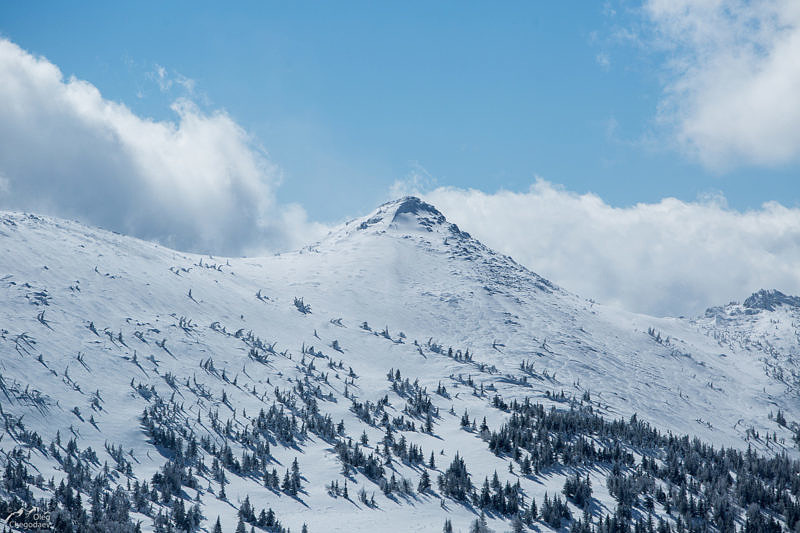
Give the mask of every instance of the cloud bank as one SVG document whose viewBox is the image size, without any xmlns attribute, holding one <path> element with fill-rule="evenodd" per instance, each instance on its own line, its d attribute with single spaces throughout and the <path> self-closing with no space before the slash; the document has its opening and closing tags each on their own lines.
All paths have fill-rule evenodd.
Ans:
<svg viewBox="0 0 800 533">
<path fill-rule="evenodd" d="M 756 210 L 741 212 L 727 208 L 722 197 L 690 203 L 668 198 L 654 204 L 640 204 L 624 208 L 614 208 L 594 194 L 574 194 L 540 179 L 526 192 L 500 191 L 492 194 L 474 190 L 439 188 L 421 195 L 441 210 L 448 218 L 492 248 L 511 256 L 524 265 L 582 296 L 627 309 L 656 315 L 693 316 L 710 306 L 743 299 L 758 288 L 775 288 L 800 295 L 800 211 L 769 202 Z"/>
<path fill-rule="evenodd" d="M 645 0 L 644 12 L 654 43 L 668 54 L 664 96 L 658 117 L 672 129 L 680 146 L 708 168 L 724 171 L 740 165 L 777 166 L 797 161 L 800 157 L 800 51 L 800 2 L 791 0 Z"/>
<path fill-rule="evenodd" d="M 106 100 L 92 84 L 73 78 L 65 79 L 59 68 L 44 58 L 36 58 L 8 40 L 0 39 L 0 152 L 0 208 L 32 211 L 75 219 L 184 250 L 231 255 L 295 248 L 319 236 L 325 229 L 307 221 L 305 211 L 298 205 L 279 205 L 274 196 L 281 174 L 254 140 L 224 112 L 204 113 L 189 100 L 179 99 L 172 105 L 177 121 L 155 121 L 139 117 L 123 105 Z"/>
</svg>

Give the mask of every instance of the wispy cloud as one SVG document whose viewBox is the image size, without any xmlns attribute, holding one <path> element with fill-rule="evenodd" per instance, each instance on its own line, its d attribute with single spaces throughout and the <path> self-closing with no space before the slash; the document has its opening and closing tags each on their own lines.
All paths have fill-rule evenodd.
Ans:
<svg viewBox="0 0 800 533">
<path fill-rule="evenodd" d="M 180 87 L 183 91 L 183 96 L 190 97 L 194 97 L 197 85 L 195 80 L 176 72 L 171 72 L 163 66 L 156 64 L 152 71 L 146 72 L 146 77 L 150 80 L 156 83 L 159 89 L 163 93 L 168 93 L 176 86 Z"/>
<path fill-rule="evenodd" d="M 301 206 L 278 204 L 274 195 L 282 174 L 255 140 L 224 112 L 202 112 L 189 98 L 177 98 L 172 105 L 176 121 L 156 121 L 140 118 L 124 105 L 106 100 L 92 84 L 72 77 L 65 80 L 59 68 L 45 59 L 35 57 L 8 40 L 0 39 L 0 162 L 2 185 L 0 207 L 35 211 L 69 217 L 183 249 L 228 254 L 252 253 L 256 251 L 294 248 L 320 235 L 324 228 L 308 222 Z M 170 75 L 166 68 L 155 69 L 155 80 L 167 89 L 176 82 L 189 91 L 193 89 L 192 81 Z"/>
<path fill-rule="evenodd" d="M 604 70 L 610 70 L 611 61 L 609 56 L 606 52 L 602 52 L 597 54 L 596 59 L 597 64 Z"/>
<path fill-rule="evenodd" d="M 405 196 L 412 195 L 420 195 L 424 191 L 431 190 L 437 186 L 437 180 L 419 162 L 413 162 L 411 166 L 411 170 L 401 179 L 396 180 L 389 189 L 389 199 L 394 199 Z"/>
</svg>

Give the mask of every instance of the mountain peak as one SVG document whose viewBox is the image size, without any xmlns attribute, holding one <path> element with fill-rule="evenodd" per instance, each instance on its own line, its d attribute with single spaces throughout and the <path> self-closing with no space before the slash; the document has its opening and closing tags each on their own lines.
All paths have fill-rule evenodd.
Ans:
<svg viewBox="0 0 800 533">
<path fill-rule="evenodd" d="M 761 309 L 769 311 L 774 311 L 776 306 L 785 305 L 796 307 L 800 307 L 800 297 L 787 295 L 775 289 L 766 290 L 761 288 L 759 291 L 755 292 L 744 301 L 744 307 L 752 309 Z"/>
<path fill-rule="evenodd" d="M 415 215 L 434 216 L 432 217 L 441 218 L 441 222 L 445 222 L 445 217 L 434 206 L 423 201 L 419 198 L 415 196 L 407 196 L 383 205 L 390 206 L 394 206 L 394 216 L 393 221 L 404 214 Z"/>
<path fill-rule="evenodd" d="M 360 231 L 371 229 L 382 231 L 391 230 L 412 231 L 423 231 L 432 232 L 437 227 L 441 227 L 453 233 L 459 233 L 458 228 L 453 224 L 449 224 L 443 214 L 432 205 L 415 196 L 407 196 L 383 204 L 370 214 L 364 217 L 349 222 L 344 226 L 349 234 L 353 229 Z"/>
<path fill-rule="evenodd" d="M 419 198 L 414 196 L 407 196 L 383 205 L 388 207 L 387 213 L 393 213 L 391 223 L 401 225 L 410 223 L 419 225 L 431 231 L 433 226 L 445 224 L 447 221 L 444 215 L 432 205 L 423 201 Z"/>
</svg>

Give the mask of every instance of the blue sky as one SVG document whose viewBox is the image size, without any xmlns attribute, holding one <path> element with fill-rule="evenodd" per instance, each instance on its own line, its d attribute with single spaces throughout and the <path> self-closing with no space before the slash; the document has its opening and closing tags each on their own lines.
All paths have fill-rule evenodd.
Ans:
<svg viewBox="0 0 800 533">
<path fill-rule="evenodd" d="M 299 202 L 320 221 L 328 222 L 366 211 L 385 199 L 392 183 L 415 172 L 429 175 L 435 184 L 493 191 L 499 189 L 526 190 L 538 175 L 578 193 L 595 192 L 611 205 L 624 206 L 673 196 L 690 202 L 700 195 L 721 191 L 731 206 L 746 210 L 771 199 L 794 206 L 798 199 L 798 163 L 741 167 L 723 170 L 708 168 L 668 145 L 655 118 L 663 89 L 665 51 L 648 49 L 619 35 L 641 28 L 641 6 L 635 3 L 605 4 L 592 2 L 430 3 L 350 2 L 346 3 L 254 2 L 231 6 L 216 2 L 158 2 L 127 4 L 107 2 L 53 3 L 44 9 L 17 2 L 0 6 L 0 32 L 34 55 L 43 55 L 67 74 L 90 81 L 110 100 L 123 102 L 141 116 L 172 120 L 171 101 L 187 91 L 176 82 L 162 92 L 153 73 L 161 66 L 169 79 L 181 76 L 194 81 L 194 100 L 206 110 L 223 109 L 258 141 L 285 176 L 276 194 L 281 201 Z"/>
<path fill-rule="evenodd" d="M 628 309 L 662 315 L 692 314 L 767 287 L 800 294 L 800 97 L 800 11 L 795 0 L 613 0 L 609 2 L 335 2 L 239 2 L 234 7 L 216 2 L 59 2 L 33 8 L 22 2 L 0 4 L 0 208 L 66 217 L 185 250 L 226 255 L 250 255 L 292 250 L 324 236 L 333 224 L 368 213 L 379 204 L 404 193 L 418 193 L 483 242 L 576 293 Z"/>
</svg>

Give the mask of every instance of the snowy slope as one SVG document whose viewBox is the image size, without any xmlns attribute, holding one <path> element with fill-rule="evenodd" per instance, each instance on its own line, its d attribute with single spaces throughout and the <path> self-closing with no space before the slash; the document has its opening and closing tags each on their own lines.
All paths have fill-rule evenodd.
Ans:
<svg viewBox="0 0 800 533">
<path fill-rule="evenodd" d="M 160 399 L 174 407 L 168 416 L 175 426 L 224 446 L 228 439 L 213 427 L 212 420 L 231 421 L 232 434 L 251 425 L 258 412 L 299 387 L 315 398 L 317 408 L 356 440 L 365 432 L 373 451 L 385 434 L 357 417 L 351 400 L 378 402 L 386 396 L 391 417 L 403 417 L 405 402 L 386 377 L 391 368 L 428 391 L 439 412 L 433 435 L 418 431 L 399 432 L 435 459 L 440 472 L 459 452 L 477 482 L 495 471 L 536 499 L 560 491 L 564 477 L 554 473 L 531 478 L 508 472 L 508 460 L 492 455 L 478 435 L 460 428 L 462 412 L 497 429 L 507 415 L 489 405 L 494 395 L 560 405 L 553 395 L 580 396 L 589 391 L 596 411 L 608 419 L 636 415 L 665 431 L 696 436 L 714 445 L 796 455 L 790 430 L 773 422 L 768 414 L 781 410 L 789 421 L 800 420 L 795 388 L 797 341 L 798 308 L 787 304 L 749 314 L 742 306 L 728 306 L 695 321 L 646 317 L 608 308 L 572 294 L 486 247 L 449 222 L 435 208 L 415 198 L 403 198 L 340 227 L 321 242 L 297 252 L 261 258 L 224 258 L 193 255 L 67 221 L 15 213 L 0 214 L 0 404 L 8 426 L 0 447 L 8 453 L 22 441 L 13 420 L 41 436 L 46 446 L 59 433 L 63 442 L 74 436 L 80 449 L 92 448 L 98 455 L 97 468 L 116 463 L 106 446 L 121 446 L 137 480 L 149 480 L 171 455 L 146 434 L 141 414 Z M 234 531 L 239 505 L 247 495 L 255 508 L 273 508 L 283 524 L 298 532 L 305 522 L 311 531 L 440 531 L 446 516 L 462 531 L 475 516 L 474 510 L 432 494 L 384 496 L 364 474 L 352 474 L 348 499 L 330 496 L 325 484 L 344 477 L 331 441 L 313 433 L 290 444 L 272 441 L 271 460 L 280 477 L 297 457 L 304 483 L 297 498 L 264 488 L 260 477 L 228 475 L 225 500 L 219 498 L 219 484 L 206 474 L 196 489 L 184 489 L 190 499 L 200 499 L 206 530 L 220 516 L 224 531 Z M 35 451 L 28 461 L 46 480 L 63 478 L 63 468 L 50 455 Z M 422 468 L 396 461 L 390 469 L 417 484 Z M 375 509 L 355 497 L 360 488 L 375 494 Z M 594 487 L 601 505 L 609 500 L 599 473 Z M 776 432 L 778 443 L 751 438 L 752 432 Z M 509 527 L 499 515 L 488 521 L 499 530 Z M 140 514 L 144 530 L 152 528 L 152 520 Z M 241 455 L 240 444 L 231 438 L 234 455 Z M 440 384 L 446 387 L 447 395 L 432 395 Z M 425 420 L 404 414 L 420 428 Z"/>
</svg>

